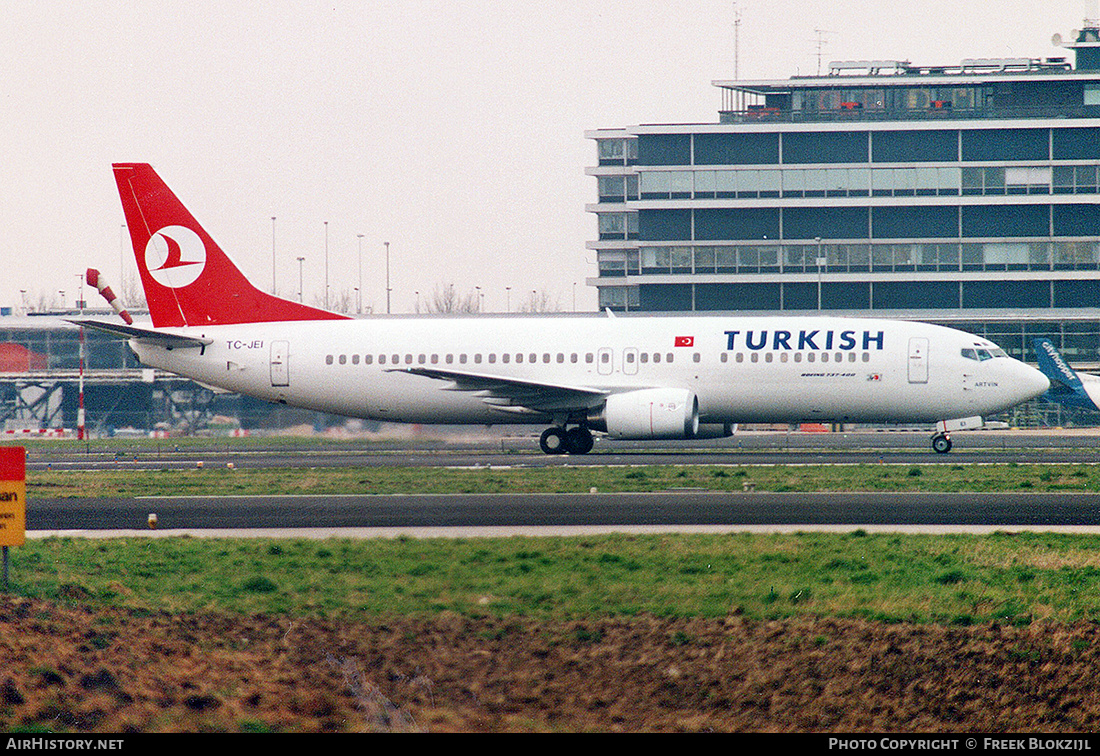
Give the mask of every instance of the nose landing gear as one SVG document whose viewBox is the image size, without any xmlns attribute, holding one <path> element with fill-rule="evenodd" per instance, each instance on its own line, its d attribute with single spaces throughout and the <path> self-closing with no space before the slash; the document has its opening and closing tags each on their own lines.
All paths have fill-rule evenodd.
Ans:
<svg viewBox="0 0 1100 756">
<path fill-rule="evenodd" d="M 541 435 L 539 443 L 542 451 L 547 454 L 587 454 L 593 447 L 593 437 L 589 429 L 584 426 L 577 426 L 567 430 L 564 426 L 555 426 L 545 430 Z"/>
<path fill-rule="evenodd" d="M 931 444 L 932 448 L 935 452 L 943 454 L 949 452 L 952 447 L 952 443 L 948 434 L 944 433 L 938 433 L 932 437 Z"/>
</svg>

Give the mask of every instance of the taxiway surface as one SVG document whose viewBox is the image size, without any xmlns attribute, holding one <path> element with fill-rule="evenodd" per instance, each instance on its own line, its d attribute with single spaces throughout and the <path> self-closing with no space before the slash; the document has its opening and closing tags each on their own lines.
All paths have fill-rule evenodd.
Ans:
<svg viewBox="0 0 1100 756">
<path fill-rule="evenodd" d="M 1100 529 L 1100 495 L 1085 493 L 734 493 L 691 489 L 650 493 L 283 496 L 169 496 L 145 498 L 34 498 L 26 513 L 29 535 L 68 532 L 146 532 L 149 513 L 157 514 L 158 534 L 239 530 L 282 532 L 301 530 L 443 533 L 450 529 L 506 529 L 510 532 L 562 532 L 577 528 L 731 529 L 873 527 Z M 209 466 L 309 468 L 364 466 L 467 467 L 524 467 L 609 465 L 920 464 L 1013 463 L 1100 464 L 1100 445 L 1093 434 L 975 433 L 959 435 L 955 451 L 943 456 L 927 449 L 927 433 L 751 434 L 706 444 L 607 444 L 584 456 L 545 456 L 520 444 L 508 445 L 502 440 L 449 447 L 425 445 L 322 445 L 295 447 L 212 443 L 202 449 L 166 443 L 125 450 L 28 450 L 28 470 L 165 469 Z"/>
</svg>

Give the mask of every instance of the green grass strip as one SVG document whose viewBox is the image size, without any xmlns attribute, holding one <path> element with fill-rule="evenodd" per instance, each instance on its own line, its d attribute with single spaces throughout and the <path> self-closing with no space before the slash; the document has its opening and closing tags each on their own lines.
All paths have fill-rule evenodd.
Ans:
<svg viewBox="0 0 1100 756">
<path fill-rule="evenodd" d="M 460 614 L 563 619 L 638 615 L 721 617 L 735 613 L 764 619 L 804 614 L 857 617 L 886 622 L 914 621 L 965 625 L 993 621 L 1022 624 L 1038 621 L 1100 621 L 1100 537 L 1040 533 L 944 536 L 871 534 L 859 530 L 849 533 L 686 535 L 677 534 L 465 539 L 210 539 L 189 537 L 113 539 L 36 538 L 12 550 L 12 592 L 16 595 L 99 606 L 119 606 L 137 611 L 268 613 L 296 616 L 378 617 L 456 612 Z"/>
</svg>

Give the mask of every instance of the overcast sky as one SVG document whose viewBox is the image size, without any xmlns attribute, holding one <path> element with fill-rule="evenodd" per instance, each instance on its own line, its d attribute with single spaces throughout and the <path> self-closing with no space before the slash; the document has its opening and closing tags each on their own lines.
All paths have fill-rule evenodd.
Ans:
<svg viewBox="0 0 1100 756">
<path fill-rule="evenodd" d="M 512 310 L 530 290 L 547 291 L 565 310 L 595 307 L 595 253 L 584 248 L 596 235 L 596 219 L 584 206 L 595 201 L 595 145 L 584 131 L 648 123 L 714 123 L 722 98 L 711 82 L 734 77 L 734 8 L 740 13 L 740 78 L 784 78 L 817 70 L 819 39 L 823 68 L 831 60 L 904 59 L 923 64 L 957 64 L 962 58 L 1073 56 L 1050 42 L 1099 14 L 1096 0 L 905 0 L 664 0 L 415 2 L 411 0 L 209 2 L 198 0 L 40 2 L 6 0 L 0 34 L 0 257 L 0 304 L 19 306 L 22 288 L 32 301 L 64 290 L 71 305 L 86 267 L 98 267 L 117 291 L 120 275 L 136 276 L 128 239 L 122 256 L 122 212 L 110 168 L 111 162 L 149 162 L 258 287 L 271 289 L 273 224 L 277 291 L 297 297 L 299 256 L 304 256 L 305 301 L 323 296 L 326 220 L 332 296 L 357 288 L 361 233 L 364 305 L 385 312 L 384 242 L 390 242 L 393 312 L 412 312 L 417 299 L 451 283 L 462 293 L 481 286 L 487 311 L 504 311 L 509 286 Z"/>
</svg>

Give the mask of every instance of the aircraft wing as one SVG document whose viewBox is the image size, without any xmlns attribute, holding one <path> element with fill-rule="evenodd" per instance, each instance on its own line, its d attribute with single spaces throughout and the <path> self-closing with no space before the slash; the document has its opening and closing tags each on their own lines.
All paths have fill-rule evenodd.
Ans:
<svg viewBox="0 0 1100 756">
<path fill-rule="evenodd" d="M 519 412 L 530 411 L 541 413 L 555 413 L 586 410 L 602 403 L 610 392 L 606 390 L 582 386 L 574 386 L 532 381 L 494 375 L 434 368 L 413 367 L 392 369 L 386 372 L 402 372 L 452 383 L 443 390 L 474 392 L 486 403 L 503 411 Z"/>
<path fill-rule="evenodd" d="M 70 323 L 106 332 L 121 337 L 168 348 L 200 348 L 212 343 L 213 339 L 181 335 L 152 329 L 112 322 L 92 320 L 79 320 L 67 319 Z"/>
</svg>

